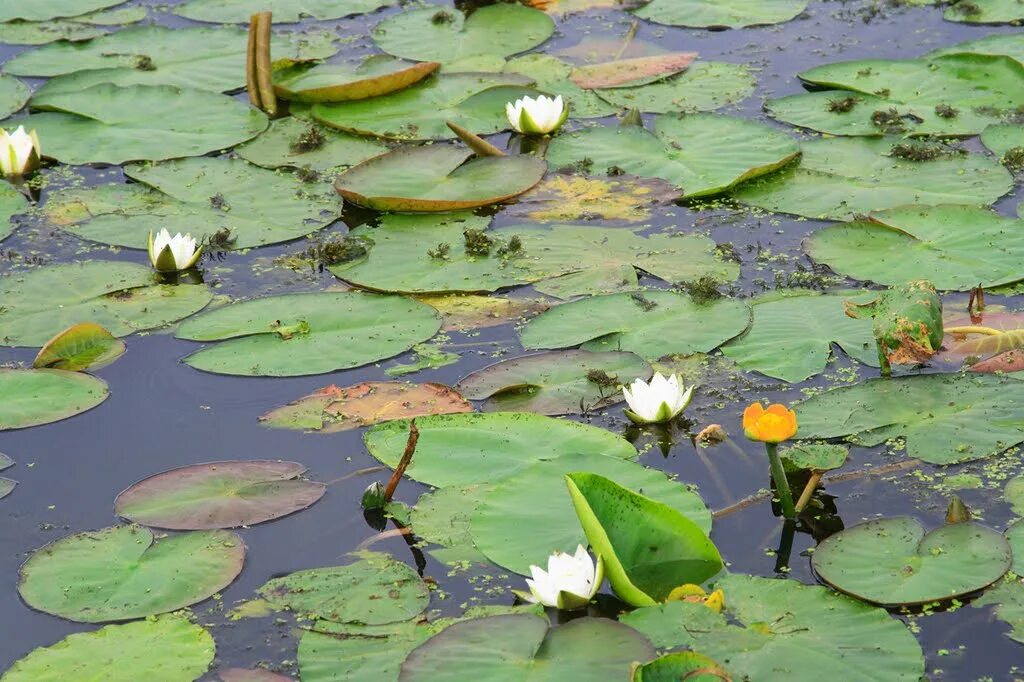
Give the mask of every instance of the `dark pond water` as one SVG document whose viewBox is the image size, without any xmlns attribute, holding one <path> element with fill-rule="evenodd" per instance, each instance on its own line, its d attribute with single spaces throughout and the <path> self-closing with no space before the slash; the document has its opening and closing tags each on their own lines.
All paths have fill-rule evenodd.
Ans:
<svg viewBox="0 0 1024 682">
<path fill-rule="evenodd" d="M 326 436 L 264 429 L 256 416 L 325 385 L 384 379 L 382 369 L 406 358 L 324 376 L 283 379 L 241 378 L 203 374 L 179 362 L 195 345 L 163 332 L 128 337 L 128 354 L 98 374 L 111 385 L 111 397 L 98 408 L 71 420 L 0 435 L 0 448 L 18 463 L 6 474 L 20 483 L 0 508 L 0 671 L 36 647 L 50 644 L 73 632 L 91 628 L 32 611 L 17 597 L 18 568 L 30 551 L 70 533 L 112 525 L 114 495 L 139 479 L 180 465 L 214 460 L 280 458 L 304 462 L 314 480 L 332 481 L 377 463 L 365 452 L 359 431 Z M 767 121 L 760 108 L 764 98 L 803 91 L 794 74 L 824 62 L 869 57 L 911 57 L 948 44 L 1014 28 L 976 27 L 945 22 L 936 8 L 899 7 L 877 2 L 813 2 L 802 17 L 780 26 L 718 32 L 640 24 L 637 37 L 671 49 L 697 50 L 703 58 L 745 63 L 757 69 L 758 91 L 741 106 L 739 115 Z M 292 624 L 268 619 L 230 621 L 223 615 L 234 602 L 249 598 L 266 580 L 295 570 L 333 564 L 377 532 L 365 522 L 358 503 L 363 489 L 379 472 L 333 483 L 320 503 L 299 514 L 241 531 L 249 549 L 244 572 L 219 598 L 196 606 L 201 623 L 211 625 L 218 644 L 216 668 L 266 663 L 294 672 L 295 640 Z M 754 215 L 725 208 L 697 212 L 676 206 L 657 215 L 650 227 L 708 231 L 717 242 L 733 242 L 744 264 L 739 291 L 750 295 L 813 266 L 799 250 L 800 239 L 821 223 L 773 215 Z M 993 618 L 989 609 L 966 608 L 912 619 L 927 657 L 928 674 L 935 680 L 1021 679 L 1022 647 L 1004 636 L 1007 626 Z M 638 437 L 644 462 L 697 484 L 711 509 L 722 509 L 768 485 L 761 447 L 738 437 L 728 445 L 698 450 L 680 433 L 664 455 L 651 434 Z M 930 466 L 830 485 L 838 515 L 817 528 L 818 536 L 878 515 L 914 514 L 930 526 L 940 523 L 947 501 Z M 788 563 L 776 551 L 786 542 L 782 525 L 763 500 L 717 519 L 712 536 L 733 570 L 768 576 L 787 570 L 797 581 L 814 582 L 806 552 L 817 540 L 803 528 L 792 538 Z M 260 248 L 201 263 L 206 281 L 228 297 L 319 290 L 336 283 L 329 274 L 292 271 L 273 263 L 275 257 L 303 250 L 305 242 Z M 95 256 L 144 262 L 145 254 L 90 246 L 29 218 L 1 247 L 0 273 L 31 267 L 30 261 L 61 262 Z M 739 434 L 739 406 L 757 398 L 792 401 L 821 384 L 791 386 L 748 377 L 725 387 L 727 400 L 702 392 L 687 414 L 698 424 L 721 423 L 731 434 Z M 451 383 L 498 358 L 522 352 L 510 324 L 471 335 L 451 334 L 452 344 L 469 344 L 457 365 L 413 375 L 413 379 Z M 466 603 L 511 603 L 512 595 L 468 574 L 449 575 L 449 568 L 426 556 L 425 572 L 442 586 L 431 606 L 445 613 L 458 613 Z M 971 472 L 982 477 L 985 487 L 960 493 L 989 523 L 998 528 L 1010 515 L 998 500 L 1002 479 L 1017 472 L 1020 457 L 1013 452 L 1000 460 L 950 468 L 942 473 Z M 633 18 L 620 11 L 598 11 L 563 19 L 547 52 L 574 45 L 587 35 L 625 36 Z M 367 18 L 320 23 L 359 39 L 346 51 L 369 48 L 368 27 L 395 8 Z M 840 360 L 824 376 L 826 385 L 868 376 L 875 370 Z M 854 447 L 848 471 L 895 462 L 879 451 Z M 372 545 L 410 563 L 416 559 L 402 538 L 389 538 Z M 590 417 L 594 423 L 620 433 L 628 426 L 617 408 Z M 35 349 L 0 349 L 0 362 L 31 362 Z M 411 505 L 426 487 L 404 480 L 397 496 Z M 189 25 L 153 6 L 150 21 L 166 25 Z M 91 181 L 108 180 L 120 171 L 81 169 Z M 995 207 L 1012 216 L 1018 200 L 1010 195 Z M 22 48 L 5 47 L 0 54 L 5 59 Z M 348 228 L 340 222 L 325 231 L 342 233 Z M 528 287 L 512 295 L 531 296 Z"/>
</svg>

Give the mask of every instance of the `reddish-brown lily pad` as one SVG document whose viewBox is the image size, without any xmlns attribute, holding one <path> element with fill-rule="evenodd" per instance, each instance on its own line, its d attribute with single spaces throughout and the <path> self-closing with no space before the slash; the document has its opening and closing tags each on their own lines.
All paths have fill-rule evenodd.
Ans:
<svg viewBox="0 0 1024 682">
<path fill-rule="evenodd" d="M 681 196 L 680 190 L 670 183 L 657 178 L 642 178 L 630 175 L 607 177 L 589 176 L 560 172 L 551 174 L 529 191 L 517 198 L 516 202 L 503 212 L 505 216 L 521 217 L 540 222 L 575 222 L 583 220 L 602 220 L 633 223 L 648 220 L 653 208 L 669 205 Z"/>
<path fill-rule="evenodd" d="M 654 56 L 632 58 L 581 66 L 573 70 L 570 79 L 579 87 L 587 89 L 597 89 L 638 86 L 657 81 L 685 70 L 698 56 L 696 52 L 672 52 Z"/>
<path fill-rule="evenodd" d="M 307 470 L 304 465 L 294 462 L 267 460 L 250 461 L 224 461 L 192 465 L 170 470 L 142 480 L 119 494 L 115 501 L 115 512 L 120 516 L 140 524 L 159 528 L 200 530 L 247 526 L 275 519 L 309 507 L 322 497 L 326 489 L 325 484 L 297 478 Z"/>
<path fill-rule="evenodd" d="M 1024 370 L 1024 350 L 1019 349 L 1015 349 L 1001 353 L 982 361 L 975 363 L 969 367 L 970 372 L 987 373 L 1010 373 Z"/>
<path fill-rule="evenodd" d="M 393 420 L 428 415 L 473 412 L 472 405 L 454 389 L 438 383 L 364 382 L 346 387 L 328 386 L 261 416 L 260 421 L 269 427 L 333 433 Z"/>
</svg>

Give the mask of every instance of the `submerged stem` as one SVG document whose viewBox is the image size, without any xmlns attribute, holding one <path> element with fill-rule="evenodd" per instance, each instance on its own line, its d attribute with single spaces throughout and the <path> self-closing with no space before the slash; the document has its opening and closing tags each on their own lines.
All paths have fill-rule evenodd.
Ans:
<svg viewBox="0 0 1024 682">
<path fill-rule="evenodd" d="M 782 463 L 777 451 L 777 444 L 773 443 L 765 443 L 766 450 L 769 458 L 772 478 L 782 507 L 785 518 L 792 519 L 796 517 L 796 512 L 793 501 L 791 492 Z"/>
<path fill-rule="evenodd" d="M 798 514 L 803 511 L 813 495 L 823 475 L 823 471 L 812 471 L 811 475 L 806 484 L 795 506 L 795 510 Z"/>
</svg>

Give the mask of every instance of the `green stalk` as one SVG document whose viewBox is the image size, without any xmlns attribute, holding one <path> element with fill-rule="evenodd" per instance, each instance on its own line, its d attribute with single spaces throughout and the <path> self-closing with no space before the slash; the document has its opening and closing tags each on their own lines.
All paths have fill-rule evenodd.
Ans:
<svg viewBox="0 0 1024 682">
<path fill-rule="evenodd" d="M 777 444 L 771 443 L 765 443 L 766 450 L 769 458 L 772 478 L 783 510 L 784 517 L 788 519 L 793 519 L 797 517 L 791 492 L 782 463 L 777 451 Z"/>
</svg>

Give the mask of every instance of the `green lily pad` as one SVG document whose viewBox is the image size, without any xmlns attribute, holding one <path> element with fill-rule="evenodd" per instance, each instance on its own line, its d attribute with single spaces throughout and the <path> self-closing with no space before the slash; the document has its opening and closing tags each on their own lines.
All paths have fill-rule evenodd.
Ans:
<svg viewBox="0 0 1024 682">
<path fill-rule="evenodd" d="M 33 362 L 33 368 L 49 368 L 73 371 L 83 371 L 89 369 L 98 369 L 108 365 L 125 353 L 126 345 L 101 326 L 94 323 L 79 323 L 68 328 L 57 334 L 42 347 Z"/>
<path fill-rule="evenodd" d="M 487 493 L 495 488 L 495 484 L 478 483 L 440 488 L 421 495 L 410 513 L 410 521 L 417 537 L 426 543 L 442 546 L 428 551 L 437 560 L 447 564 L 486 564 L 490 560 L 477 549 L 471 531 L 471 519 L 476 509 Z M 588 459 L 597 459 L 595 455 Z"/>
<path fill-rule="evenodd" d="M 446 625 L 445 621 L 428 623 L 406 622 L 378 626 L 337 625 L 319 620 L 310 630 L 303 630 L 298 646 L 298 663 L 301 677 L 304 682 L 397 682 L 401 664 L 411 651 Z"/>
<path fill-rule="evenodd" d="M 108 83 L 102 83 L 75 93 L 55 94 L 33 101 L 33 108 L 48 110 L 41 113 L 35 113 L 20 121 L 28 129 L 35 129 L 40 139 L 46 140 L 45 155 L 73 165 L 93 163 L 118 164 L 133 160 L 157 160 L 200 155 L 229 147 L 255 137 L 267 127 L 267 118 L 263 113 L 229 97 L 204 91 L 166 86 L 135 85 L 122 88 Z"/>
<path fill-rule="evenodd" d="M 320 102 L 335 102 L 364 99 L 384 95 L 413 85 L 437 70 L 441 64 L 434 62 L 410 63 L 377 54 L 359 63 L 334 62 L 314 65 L 304 61 L 275 69 L 273 75 L 274 90 L 278 97 L 291 101 L 311 103 Z"/>
<path fill-rule="evenodd" d="M 888 133 L 961 136 L 978 134 L 988 125 L 999 122 L 1024 102 L 1024 65 L 1010 57 L 974 54 L 953 55 L 906 60 L 858 60 L 820 66 L 801 73 L 800 78 L 813 86 L 833 88 L 829 91 L 789 96 L 769 101 L 765 106 L 774 117 L 791 124 L 836 135 L 881 135 Z M 874 122 L 878 112 L 896 111 L 899 118 L 883 121 L 881 126 Z"/>
<path fill-rule="evenodd" d="M 1024 269 L 1020 257 L 1024 252 L 1024 220 L 1007 218 L 980 207 L 944 205 L 896 208 L 871 215 L 869 219 L 827 227 L 812 234 L 804 244 L 810 256 L 837 272 L 855 279 L 872 281 L 880 284 L 893 285 L 916 279 L 928 279 L 939 289 L 965 291 L 980 285 L 988 287 L 1024 280 Z"/>
<path fill-rule="evenodd" d="M 870 602 L 890 606 L 920 604 L 951 599 L 982 589 L 1002 577 L 1011 566 L 1011 549 L 1002 534 L 975 522 L 948 524 L 927 533 L 916 519 L 909 517 L 892 517 L 865 522 L 834 534 L 819 544 L 812 556 L 812 565 L 818 576 L 838 590 Z"/>
<path fill-rule="evenodd" d="M 608 407 L 625 400 L 617 384 L 629 384 L 634 378 L 648 379 L 653 374 L 650 366 L 634 353 L 613 351 L 592 353 L 588 351 L 555 351 L 523 356 L 502 361 L 476 371 L 460 381 L 455 387 L 466 397 L 473 400 L 484 400 L 482 410 L 486 412 L 535 412 L 548 415 L 579 414 Z M 594 380 L 595 373 L 599 379 L 612 380 L 609 384 Z"/>
<path fill-rule="evenodd" d="M 750 310 L 744 302 L 725 298 L 702 304 L 696 303 L 687 296 L 673 292 L 653 290 L 591 297 L 552 308 L 527 323 L 520 334 L 524 348 L 562 348 L 582 344 L 583 350 L 594 351 L 620 350 L 633 352 L 649 361 L 671 354 L 687 355 L 697 352 L 709 352 L 746 329 L 750 319 Z"/>
<path fill-rule="evenodd" d="M 0 431 L 40 425 L 62 420 L 89 410 L 106 400 L 109 394 L 107 384 L 98 378 L 75 372 L 53 369 L 14 369 L 0 368 Z"/>
<path fill-rule="evenodd" d="M 17 481 L 8 478 L 0 477 L 0 499 L 2 499 L 11 493 L 17 485 Z M 14 465 L 14 460 L 0 452 L 0 472 Z M 2 382 L 2 378 L 0 378 L 0 382 Z"/>
<path fill-rule="evenodd" d="M 1011 571 L 1018 576 L 1024 573 L 1024 522 L 1020 519 L 1016 519 L 1008 525 L 1004 535 L 1011 548 L 1013 556 Z"/>
<path fill-rule="evenodd" d="M 37 97 L 80 91 L 93 85 L 106 82 L 121 86 L 140 85 L 167 85 L 183 88 L 222 92 L 244 87 L 247 32 L 237 27 L 184 27 L 138 26 L 84 42 L 60 42 L 20 54 L 5 63 L 5 72 L 15 75 L 55 77 L 37 92 Z M 274 59 L 315 59 L 328 57 L 337 50 L 335 34 L 313 33 L 278 33 L 271 38 Z"/>
<path fill-rule="evenodd" d="M 409 620 L 423 612 L 430 600 L 430 592 L 426 584 L 413 569 L 385 554 L 367 552 L 357 555 L 357 561 L 344 566 L 308 569 L 270 580 L 258 590 L 260 596 L 277 608 L 290 610 L 305 617 L 316 617 L 335 622 L 377 625 Z"/>
<path fill-rule="evenodd" d="M 981 140 L 984 145 L 1001 159 L 1013 148 L 1024 148 L 1024 125 L 1018 124 L 997 124 L 988 127 L 982 131 Z"/>
<path fill-rule="evenodd" d="M 594 91 L 605 101 L 622 108 L 634 108 L 646 113 L 687 113 L 713 111 L 720 108 L 737 104 L 752 94 L 756 83 L 754 76 L 747 67 L 725 62 L 697 61 L 685 71 L 669 78 L 645 85 L 598 90 Z"/>
<path fill-rule="evenodd" d="M 509 682 L 553 682 L 570 678 L 589 680 L 627 679 L 634 661 L 652 659 L 655 651 L 646 638 L 630 628 L 612 620 L 584 617 L 551 629 L 545 617 L 525 615 L 501 615 L 463 621 L 445 629 L 413 650 L 402 665 L 399 679 L 403 682 L 460 682 L 469 679 Z"/>
<path fill-rule="evenodd" d="M 637 126 L 588 128 L 576 133 L 559 136 L 552 141 L 546 157 L 553 168 L 583 164 L 591 172 L 615 174 L 625 172 L 639 176 L 661 178 L 679 187 L 687 198 L 721 193 L 740 182 L 774 171 L 795 159 L 799 152 L 796 141 L 757 122 L 719 115 L 705 114 L 680 117 L 661 116 L 656 120 L 653 133 Z"/>
<path fill-rule="evenodd" d="M 852 437 L 857 444 L 870 447 L 898 437 L 906 439 L 906 454 L 934 464 L 948 464 L 979 459 L 1000 453 L 1024 440 L 1024 425 L 1017 416 L 1024 401 L 1024 382 L 993 375 L 937 375 L 933 374 L 892 379 L 871 379 L 855 385 L 836 388 L 817 395 L 795 405 L 800 424 L 800 436 L 806 439 Z"/>
<path fill-rule="evenodd" d="M 979 205 L 991 204 L 1013 186 L 1009 172 L 995 161 L 977 154 L 956 155 L 922 162 L 899 159 L 889 155 L 891 147 L 900 141 L 894 138 L 824 138 L 801 143 L 802 157 L 800 163 L 770 176 L 752 181 L 734 190 L 732 196 L 740 202 L 769 210 L 814 218 L 848 220 L 854 216 L 910 204 L 932 205 L 941 203 Z"/>
<path fill-rule="evenodd" d="M 252 14 L 263 11 L 272 12 L 275 23 L 295 23 L 306 17 L 318 20 L 338 19 L 347 16 L 370 13 L 391 4 L 394 0 L 190 0 L 174 7 L 174 13 L 192 20 L 214 23 L 238 23 L 247 22 Z"/>
<path fill-rule="evenodd" d="M 373 30 L 373 39 L 383 51 L 396 56 L 419 61 L 436 61 L 449 66 L 460 61 L 484 57 L 505 57 L 528 51 L 547 40 L 554 31 L 554 21 L 543 12 L 516 4 L 500 4 L 478 7 L 467 17 L 461 12 L 438 5 L 429 5 L 410 9 L 381 21 Z"/>
<path fill-rule="evenodd" d="M 771 293 L 751 300 L 753 320 L 747 333 L 727 343 L 722 349 L 723 353 L 743 368 L 792 383 L 797 383 L 824 372 L 833 354 L 833 344 L 861 363 L 876 367 L 878 362 L 871 321 L 851 318 L 845 314 L 844 303 L 851 295 L 861 292 L 819 293 L 808 291 L 797 291 L 783 297 Z"/>
<path fill-rule="evenodd" d="M 5 118 L 18 111 L 23 107 L 28 100 L 31 94 L 30 88 L 21 81 L 5 74 L 0 74 L 0 118 Z"/>
<path fill-rule="evenodd" d="M 930 57 L 961 53 L 970 53 L 1000 55 L 1006 55 L 1014 58 L 1019 62 L 1024 63 L 1024 34 L 1019 33 L 995 33 L 978 39 L 965 41 L 940 48 L 928 53 Z"/>
<path fill-rule="evenodd" d="M 630 460 L 637 456 L 636 450 L 625 440 L 601 428 L 529 413 L 466 413 L 416 418 L 420 436 L 415 455 L 405 474 L 410 478 L 437 487 L 496 481 L 513 474 L 534 463 L 573 454 L 600 455 Z M 397 466 L 405 448 L 409 429 L 406 419 L 375 426 L 365 433 L 364 441 L 369 454 L 388 466 Z"/>
<path fill-rule="evenodd" d="M 297 168 L 307 168 L 329 175 L 335 175 L 343 168 L 350 167 L 387 151 L 387 147 L 375 141 L 326 128 L 315 123 L 308 123 L 292 117 L 273 120 L 269 128 L 254 139 L 234 149 L 237 155 L 255 165 L 271 169 L 288 167 Z"/>
<path fill-rule="evenodd" d="M 192 465 L 169 470 L 142 480 L 120 493 L 115 500 L 114 509 L 117 515 L 132 522 L 152 527 L 180 530 L 202 530 L 248 526 L 279 518 L 306 508 L 318 501 L 326 491 L 325 484 L 299 479 L 307 469 L 299 463 L 273 460 L 225 461 Z"/>
<path fill-rule="evenodd" d="M 107 682 L 136 682 L 140 679 L 157 679 L 167 682 L 189 682 L 203 676 L 215 658 L 215 641 L 208 631 L 181 616 L 169 615 L 120 625 L 108 625 L 94 631 L 72 634 L 52 646 L 39 648 L 17 661 L 3 676 L 4 682 L 62 682 L 66 680 L 103 680 Z"/>
<path fill-rule="evenodd" d="M 151 531 L 140 526 L 128 525 L 71 535 L 49 544 L 33 553 L 20 569 L 19 592 L 28 605 L 38 610 L 78 622 L 100 622 L 138 618 L 176 610 L 204 600 L 229 585 L 242 570 L 246 549 L 240 537 L 228 531 L 193 532 L 156 539 Z"/>
<path fill-rule="evenodd" d="M 231 304 L 197 317 L 180 326 L 177 338 L 206 342 L 221 341 L 184 358 L 187 364 L 208 372 L 249 376 L 294 376 L 318 374 L 364 365 L 394 356 L 433 336 L 441 326 L 435 310 L 426 305 L 409 299 L 349 292 L 284 295 Z"/>
<path fill-rule="evenodd" d="M 654 0 L 634 12 L 637 16 L 657 23 L 678 26 L 712 28 L 738 28 L 761 25 L 782 23 L 791 20 L 804 11 L 807 5 L 806 0 L 728 0 L 724 1 L 712 0 Z"/>
<path fill-rule="evenodd" d="M 23 20 L 42 21 L 63 17 L 71 17 L 106 8 L 119 4 L 125 0 L 34 0 L 30 2 L 20 2 L 6 3 L 0 7 L 0 22 L 6 22 L 19 19 Z"/>
<path fill-rule="evenodd" d="M 122 9 L 95 12 L 68 18 L 43 21 L 14 21 L 0 24 L 0 42 L 10 44 L 42 45 L 58 41 L 78 42 L 97 38 L 111 32 L 111 26 L 136 23 L 148 17 L 147 8 L 140 6 L 127 6 Z"/>
<path fill-rule="evenodd" d="M 944 10 L 943 18 L 950 21 L 973 24 L 1018 24 L 1024 20 L 1024 8 L 1021 7 L 1021 3 L 1014 0 L 962 0 Z"/>
<path fill-rule="evenodd" d="M 1003 496 L 1005 501 L 1009 504 L 1015 513 L 1019 515 L 1024 515 L 1024 475 L 1018 475 L 1008 481 L 1005 487 Z"/>
<path fill-rule="evenodd" d="M 41 346 L 59 332 L 76 323 L 93 322 L 101 325 L 117 338 L 136 332 L 161 327 L 193 314 L 207 305 L 213 294 L 203 285 L 157 285 L 152 269 L 131 263 L 115 261 L 84 261 L 43 267 L 0 280 L 0 300 L 5 301 L 0 316 L 0 346 Z"/>
<path fill-rule="evenodd" d="M 0 184 L 0 242 L 13 232 L 14 227 L 11 223 L 11 217 L 24 213 L 28 208 L 28 199 L 7 182 Z"/>
<path fill-rule="evenodd" d="M 499 132 L 509 127 L 504 104 L 527 95 L 535 96 L 539 93 L 531 87 L 532 80 L 516 74 L 444 73 L 432 76 L 404 90 L 365 100 L 315 104 L 311 115 L 325 125 L 356 134 L 407 140 L 452 139 L 457 135 L 446 125 L 449 120 L 480 135 Z"/>
<path fill-rule="evenodd" d="M 924 673 L 924 660 L 919 643 L 903 622 L 891 617 L 886 611 L 816 585 L 808 586 L 792 580 L 731 574 L 716 583 L 726 594 L 726 614 L 717 614 L 702 605 L 678 601 L 640 609 L 624 616 L 621 620 L 645 634 L 659 649 L 686 647 L 722 662 L 736 679 L 766 680 L 783 679 L 794 682 L 812 682 L 830 677 L 851 682 L 875 682 L 880 679 L 896 682 L 917 682 Z"/>
<path fill-rule="evenodd" d="M 503 68 L 503 72 L 520 74 L 536 82 L 536 89 L 562 96 L 569 110 L 569 116 L 573 118 L 593 118 L 609 116 L 615 113 L 619 108 L 603 100 L 593 91 L 583 89 L 571 80 L 570 76 L 574 69 L 573 65 L 554 56 L 542 53 L 530 53 L 508 60 Z"/>
<path fill-rule="evenodd" d="M 579 454 L 568 454 L 550 461 L 537 462 L 506 478 L 482 495 L 475 507 L 472 498 L 462 500 L 470 512 L 469 531 L 473 544 L 498 566 L 529 576 L 531 564 L 545 566 L 546 558 L 556 550 L 572 554 L 580 543 L 586 545 L 587 541 L 565 487 L 563 476 L 574 471 L 587 471 L 610 479 L 629 490 L 638 492 L 679 512 L 706 534 L 711 530 L 711 514 L 698 494 L 685 485 L 666 477 L 662 472 L 619 458 Z"/>
<path fill-rule="evenodd" d="M 993 613 L 995 617 L 1011 626 L 1011 630 L 1005 635 L 1015 641 L 1024 644 L 1024 581 L 1016 580 L 1007 580 L 988 590 L 970 603 L 972 607 L 995 606 Z"/>
<path fill-rule="evenodd" d="M 668 654 L 638 667 L 633 674 L 632 682 L 677 682 L 681 680 L 696 682 L 720 682 L 726 679 L 730 679 L 726 670 L 717 662 L 702 654 L 690 651 L 685 651 Z"/>
<path fill-rule="evenodd" d="M 801 443 L 782 450 L 780 456 L 787 470 L 798 470 L 822 472 L 840 468 L 845 462 L 848 456 L 848 448 L 842 445 L 822 443 Z"/>
<path fill-rule="evenodd" d="M 405 211 L 442 212 L 480 207 L 506 201 L 530 189 L 542 179 L 547 167 L 543 160 L 531 155 L 475 157 L 473 150 L 459 146 L 436 144 L 417 147 L 402 147 L 359 164 L 339 176 L 335 183 L 336 190 L 347 201 L 364 207 L 382 211 Z"/>
<path fill-rule="evenodd" d="M 570 496 L 591 547 L 604 560 L 606 576 L 617 596 L 633 606 L 649 606 L 665 600 L 673 589 L 687 583 L 700 584 L 718 573 L 724 565 L 716 547 L 700 527 L 676 509 L 630 490 L 601 475 L 577 472 L 565 475 Z"/>
<path fill-rule="evenodd" d="M 52 194 L 44 209 L 48 219 L 81 238 L 136 249 L 147 249 L 149 232 L 165 228 L 172 234 L 190 232 L 198 239 L 228 229 L 231 248 L 240 249 L 292 240 L 324 227 L 336 219 L 340 210 L 336 196 L 326 184 L 305 184 L 291 174 L 271 172 L 237 159 L 204 157 L 184 159 L 158 164 L 130 165 L 125 170 L 127 176 L 144 184 L 116 184 L 66 190 Z"/>
</svg>

